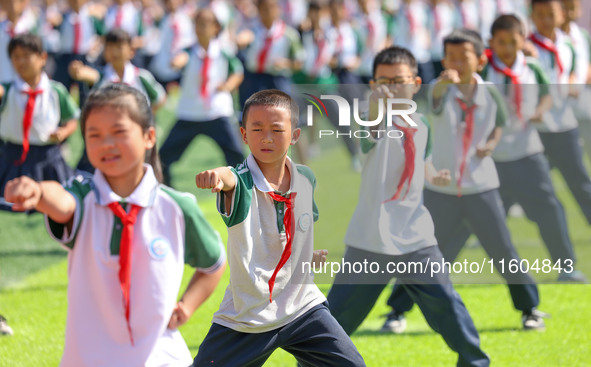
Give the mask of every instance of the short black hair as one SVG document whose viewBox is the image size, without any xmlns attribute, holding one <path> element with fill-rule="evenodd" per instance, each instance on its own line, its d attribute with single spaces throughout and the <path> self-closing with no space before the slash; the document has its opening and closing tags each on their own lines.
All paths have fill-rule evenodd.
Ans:
<svg viewBox="0 0 591 367">
<path fill-rule="evenodd" d="M 497 31 L 503 31 L 516 32 L 525 37 L 526 35 L 525 27 L 521 20 L 515 15 L 511 14 L 506 14 L 498 17 L 493 23 L 491 27 L 491 35 L 494 36 Z"/>
<path fill-rule="evenodd" d="M 105 44 L 118 44 L 125 43 L 131 45 L 132 41 L 132 39 L 129 33 L 122 29 L 118 28 L 109 31 L 105 36 Z"/>
<path fill-rule="evenodd" d="M 255 93 L 247 99 L 244 105 L 241 126 L 246 128 L 246 122 L 248 115 L 249 109 L 254 106 L 266 106 L 283 108 L 289 111 L 291 115 L 291 126 L 293 130 L 297 127 L 299 120 L 299 108 L 296 101 L 286 93 L 276 89 L 267 89 Z"/>
<path fill-rule="evenodd" d="M 455 29 L 452 33 L 445 37 L 443 41 L 444 45 L 444 52 L 445 54 L 445 49 L 448 44 L 452 44 L 457 45 L 461 44 L 468 43 L 472 44 L 477 55 L 479 58 L 484 53 L 485 47 L 482 39 L 479 33 L 473 30 L 463 28 L 459 29 Z"/>
<path fill-rule="evenodd" d="M 558 2 L 562 5 L 563 4 L 561 0 L 531 0 L 531 7 L 532 9 L 535 4 L 542 4 L 547 3 Z"/>
<path fill-rule="evenodd" d="M 403 64 L 408 65 L 411 69 L 415 76 L 418 74 L 418 64 L 415 57 L 408 49 L 396 46 L 391 46 L 379 52 L 374 59 L 373 64 L 373 69 L 372 76 L 375 78 L 377 67 L 380 65 L 386 65 Z"/>
<path fill-rule="evenodd" d="M 8 47 L 8 53 L 10 57 L 14 51 L 18 47 L 23 48 L 39 55 L 44 53 L 43 43 L 42 38 L 38 36 L 31 33 L 22 33 L 14 36 L 10 41 Z"/>
</svg>

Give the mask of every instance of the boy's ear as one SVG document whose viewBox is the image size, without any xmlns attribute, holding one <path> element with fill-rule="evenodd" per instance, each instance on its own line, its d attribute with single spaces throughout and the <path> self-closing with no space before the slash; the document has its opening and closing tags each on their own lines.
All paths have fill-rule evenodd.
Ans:
<svg viewBox="0 0 591 367">
<path fill-rule="evenodd" d="M 422 78 L 420 76 L 416 76 L 415 79 L 415 87 L 414 94 L 418 93 L 420 91 L 422 84 Z"/>
<path fill-rule="evenodd" d="M 375 81 L 372 76 L 372 79 L 370 79 L 369 84 L 370 88 L 372 92 L 376 90 L 375 89 L 377 85 Z"/>
<path fill-rule="evenodd" d="M 301 133 L 301 129 L 299 128 L 297 128 L 292 131 L 292 139 L 290 145 L 292 145 L 296 144 L 299 139 Z"/>
<path fill-rule="evenodd" d="M 244 127 L 240 127 L 240 131 L 242 139 L 245 144 L 248 144 L 246 136 L 246 131 Z"/>
</svg>

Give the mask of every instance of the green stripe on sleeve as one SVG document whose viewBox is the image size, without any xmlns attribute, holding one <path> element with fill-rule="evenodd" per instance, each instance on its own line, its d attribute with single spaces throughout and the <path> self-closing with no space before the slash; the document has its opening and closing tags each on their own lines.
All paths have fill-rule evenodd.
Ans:
<svg viewBox="0 0 591 367">
<path fill-rule="evenodd" d="M 252 199 L 254 182 L 246 164 L 242 163 L 235 168 L 230 168 L 235 177 L 236 183 L 232 198 L 231 209 L 229 213 L 226 212 L 225 194 L 222 192 L 218 194 L 218 209 L 227 227 L 231 227 L 243 222 L 247 218 L 250 213 L 250 208 Z"/>
<path fill-rule="evenodd" d="M 179 206 L 183 214 L 185 223 L 185 263 L 193 267 L 201 269 L 211 269 L 222 260 L 225 256 L 224 248 L 219 235 L 213 228 L 205 218 L 194 196 L 190 194 L 178 192 L 162 185 L 160 189 L 170 196 Z"/>
<path fill-rule="evenodd" d="M 55 81 L 50 81 L 51 87 L 58 95 L 60 112 L 60 125 L 70 120 L 78 118 L 80 115 L 80 111 L 75 102 L 63 84 Z"/>
<path fill-rule="evenodd" d="M 317 181 L 313 172 L 309 167 L 302 165 L 296 165 L 296 168 L 299 173 L 303 175 L 309 180 L 313 187 L 313 190 L 315 190 Z M 314 194 L 313 196 L 313 219 L 315 223 L 318 220 L 319 216 L 319 211 L 314 199 Z"/>
</svg>

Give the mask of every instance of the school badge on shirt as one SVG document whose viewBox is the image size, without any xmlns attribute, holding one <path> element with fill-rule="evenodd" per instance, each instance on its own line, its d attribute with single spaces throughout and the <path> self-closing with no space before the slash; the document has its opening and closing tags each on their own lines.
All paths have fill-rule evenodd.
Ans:
<svg viewBox="0 0 591 367">
<path fill-rule="evenodd" d="M 149 248 L 149 252 L 151 257 L 156 260 L 163 260 L 170 251 L 170 244 L 167 239 L 159 237 L 151 241 Z"/>
<path fill-rule="evenodd" d="M 298 220 L 298 225 L 300 229 L 304 232 L 306 232 L 310 227 L 312 222 L 312 218 L 310 214 L 309 213 L 305 213 L 301 215 Z"/>
</svg>

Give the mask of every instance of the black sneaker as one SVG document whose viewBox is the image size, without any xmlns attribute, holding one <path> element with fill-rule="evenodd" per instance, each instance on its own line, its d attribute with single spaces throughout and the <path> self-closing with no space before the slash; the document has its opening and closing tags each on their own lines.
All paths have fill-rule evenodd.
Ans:
<svg viewBox="0 0 591 367">
<path fill-rule="evenodd" d="M 13 335 L 14 333 L 12 329 L 8 324 L 6 318 L 4 318 L 1 314 L 0 317 L 0 335 Z"/>
<path fill-rule="evenodd" d="M 382 332 L 387 332 L 397 334 L 401 334 L 405 331 L 407 327 L 407 323 L 403 313 L 397 313 L 393 311 L 386 315 L 387 318 L 381 329 Z"/>
<path fill-rule="evenodd" d="M 549 318 L 550 316 L 549 314 L 545 313 L 534 308 L 533 310 L 523 312 L 522 318 L 523 330 L 534 330 L 541 331 L 545 330 L 545 325 L 544 318 Z"/>
</svg>

